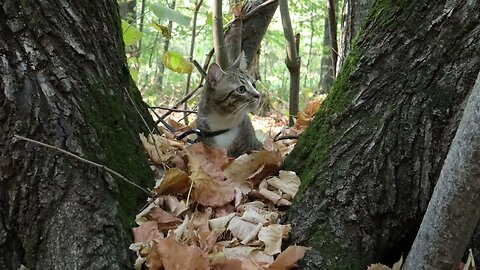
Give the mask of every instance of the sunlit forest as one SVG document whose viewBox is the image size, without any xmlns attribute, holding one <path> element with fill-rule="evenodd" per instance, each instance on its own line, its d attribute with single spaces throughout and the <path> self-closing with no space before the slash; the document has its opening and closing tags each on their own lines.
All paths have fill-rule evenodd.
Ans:
<svg viewBox="0 0 480 270">
<path fill-rule="evenodd" d="M 304 269 L 351 270 L 475 270 L 480 257 L 480 1 L 462 0 L 403 1 L 365 0 L 290 1 L 286 0 L 157 0 L 0 0 L 0 270 L 6 269 L 265 270 Z"/>
<path fill-rule="evenodd" d="M 156 1 L 129 1 L 119 2 L 122 13 L 122 25 L 124 40 L 127 47 L 127 57 L 131 73 L 147 103 L 152 106 L 172 106 L 184 96 L 187 90 L 187 81 L 190 90 L 194 89 L 199 85 L 201 76 L 197 70 L 193 69 L 192 73 L 181 73 L 165 67 L 163 58 L 165 53 L 173 53 L 182 57 L 187 60 L 191 58 L 203 65 L 207 59 L 212 59 L 210 53 L 213 49 L 212 24 L 212 1 L 172 1 L 163 3 Z M 321 81 L 322 75 L 327 73 L 329 66 L 322 69 L 322 58 L 330 58 L 330 51 L 329 42 L 324 42 L 324 36 L 326 17 L 326 2 L 293 1 L 289 5 L 294 33 L 299 33 L 301 38 L 299 52 L 302 58 L 300 85 L 301 89 L 300 102 L 301 106 L 315 95 L 319 95 L 322 88 Z M 285 63 L 286 54 L 285 45 L 285 39 L 279 10 L 277 10 L 260 45 L 258 67 L 256 76 L 258 80 L 256 84 L 260 91 L 268 93 L 271 106 L 277 111 L 287 115 L 288 111 L 289 87 L 289 73 Z M 223 19 L 225 26 L 233 18 L 228 1 L 223 1 L 224 14 Z M 197 100 L 191 99 L 188 103 L 188 107 L 194 107 Z M 161 12 L 164 8 L 170 8 L 168 16 Z M 195 32 L 195 40 L 192 45 L 192 36 Z M 340 16 L 340 8 L 335 10 Z M 195 29 L 193 29 L 193 19 L 195 19 Z"/>
</svg>

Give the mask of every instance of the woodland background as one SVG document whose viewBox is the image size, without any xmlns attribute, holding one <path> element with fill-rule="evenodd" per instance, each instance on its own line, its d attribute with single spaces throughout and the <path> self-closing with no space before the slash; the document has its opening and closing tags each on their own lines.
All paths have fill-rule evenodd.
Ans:
<svg viewBox="0 0 480 270">
<path fill-rule="evenodd" d="M 440 1 L 329 1 L 289 1 L 293 33 L 300 33 L 300 107 L 316 94 L 329 93 L 322 107 L 283 164 L 284 169 L 296 171 L 302 181 L 299 193 L 284 219 L 293 226 L 289 243 L 312 247 L 299 265 L 304 269 L 363 269 L 375 261 L 390 265 L 412 248 L 404 269 L 457 269 L 467 246 L 472 247 L 474 257 L 479 260 L 480 230 L 474 230 L 479 220 L 480 154 L 480 78 L 480 2 L 464 0 Z M 106 1 L 3 0 L 0 11 L 0 269 L 17 269 L 22 265 L 32 269 L 130 269 L 134 258 L 127 248 L 134 217 L 146 199 L 144 194 L 108 171 L 24 140 L 20 136 L 47 143 L 113 169 L 142 187 L 151 187 L 153 175 L 137 134 L 151 132 L 154 123 L 140 93 L 149 105 L 170 107 L 200 83 L 200 75 L 195 69 L 191 76 L 165 69 L 164 51 L 174 51 L 188 59 L 189 54 L 202 65 L 213 46 L 209 3 L 198 2 L 197 34 L 192 52 L 192 29 L 184 16 L 194 17 L 195 2 Z M 286 65 L 285 40 L 276 14 L 261 44 L 257 69 L 260 90 L 268 94 L 273 110 L 287 119 L 287 104 L 291 81 Z M 166 59 L 176 59 L 179 71 L 185 66 L 174 53 Z M 224 2 L 225 24 L 232 15 Z M 246 6 L 260 6 L 263 1 L 246 1 Z M 167 5 L 180 13 L 161 12 Z M 194 109 L 196 98 L 188 100 L 188 109 Z M 265 1 L 275 7 L 287 1 Z"/>
</svg>

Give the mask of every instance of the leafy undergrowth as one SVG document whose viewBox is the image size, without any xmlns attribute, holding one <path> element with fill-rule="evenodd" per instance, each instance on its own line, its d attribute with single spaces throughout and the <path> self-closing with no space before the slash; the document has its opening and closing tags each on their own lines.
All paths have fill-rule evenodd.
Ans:
<svg viewBox="0 0 480 270">
<path fill-rule="evenodd" d="M 300 180 L 294 172 L 280 170 L 283 159 L 293 148 L 296 142 L 294 136 L 298 136 L 306 127 L 324 99 L 318 99 L 309 103 L 304 111 L 298 114 L 296 125 L 290 128 L 285 128 L 280 116 L 264 117 L 255 117 L 252 121 L 264 138 L 264 150 L 242 155 L 235 159 L 228 159 L 225 149 L 211 148 L 199 143 L 189 145 L 184 141 L 177 141 L 172 133 L 164 131 L 162 136 L 156 135 L 140 136 L 146 150 L 149 155 L 156 178 L 156 184 L 153 190 L 156 200 L 150 199 L 146 208 L 137 215 L 136 222 L 139 226 L 133 229 L 134 243 L 129 247 L 138 254 L 134 269 L 141 269 L 142 265 L 152 269 L 230 269 L 289 269 L 294 267 L 296 262 L 304 256 L 308 247 L 298 246 L 286 247 L 282 252 L 282 240 L 287 237 L 291 229 L 290 224 L 280 224 L 281 219 L 299 188 Z M 190 128 L 170 119 L 169 122 L 179 133 Z M 275 142 L 273 137 L 282 138 Z"/>
</svg>

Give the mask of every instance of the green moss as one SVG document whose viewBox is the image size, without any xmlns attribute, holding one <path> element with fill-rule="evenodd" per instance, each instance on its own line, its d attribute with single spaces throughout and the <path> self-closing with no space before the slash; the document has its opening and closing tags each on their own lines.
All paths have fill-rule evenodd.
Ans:
<svg viewBox="0 0 480 270">
<path fill-rule="evenodd" d="M 300 138 L 293 152 L 287 158 L 284 163 L 284 167 L 289 170 L 297 171 L 302 181 L 299 194 L 309 185 L 310 181 L 314 179 L 315 174 L 320 170 L 324 160 L 327 156 L 334 139 L 338 137 L 338 131 L 334 131 L 331 127 L 331 122 L 345 111 L 350 105 L 354 92 L 349 88 L 348 81 L 359 60 L 359 55 L 356 50 L 352 50 L 349 55 L 339 76 L 335 82 L 328 96 L 314 120 L 309 127 Z"/>
<path fill-rule="evenodd" d="M 106 87 L 101 82 L 91 83 L 90 96 L 84 98 L 82 107 L 86 118 L 95 129 L 102 152 L 91 152 L 87 154 L 90 159 L 98 162 L 116 171 L 137 184 L 146 188 L 149 186 L 153 177 L 145 155 L 139 144 L 135 144 L 136 132 L 144 129 L 143 124 L 135 110 L 131 108 L 131 105 L 120 99 L 124 94 L 109 95 Z M 137 213 L 139 203 L 145 200 L 146 195 L 134 187 L 120 179 L 116 179 L 119 189 L 119 193 L 115 195 L 120 205 L 119 210 L 119 216 L 124 226 L 125 230 L 129 230 L 133 227 L 134 218 Z M 139 98 L 133 93 L 129 93 L 134 98 Z M 104 95 L 100 89 L 106 90 Z M 93 151 L 99 150 L 89 147 Z"/>
</svg>

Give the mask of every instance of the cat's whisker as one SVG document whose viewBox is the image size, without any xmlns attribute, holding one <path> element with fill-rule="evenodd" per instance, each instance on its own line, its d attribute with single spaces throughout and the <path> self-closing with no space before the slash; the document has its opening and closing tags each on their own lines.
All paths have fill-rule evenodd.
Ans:
<svg viewBox="0 0 480 270">
<path fill-rule="evenodd" d="M 248 106 L 250 102 L 248 102 L 244 104 L 243 105 L 236 109 L 225 118 L 228 119 L 233 116 L 235 116 L 235 117 L 242 112 L 242 110 Z"/>
</svg>

